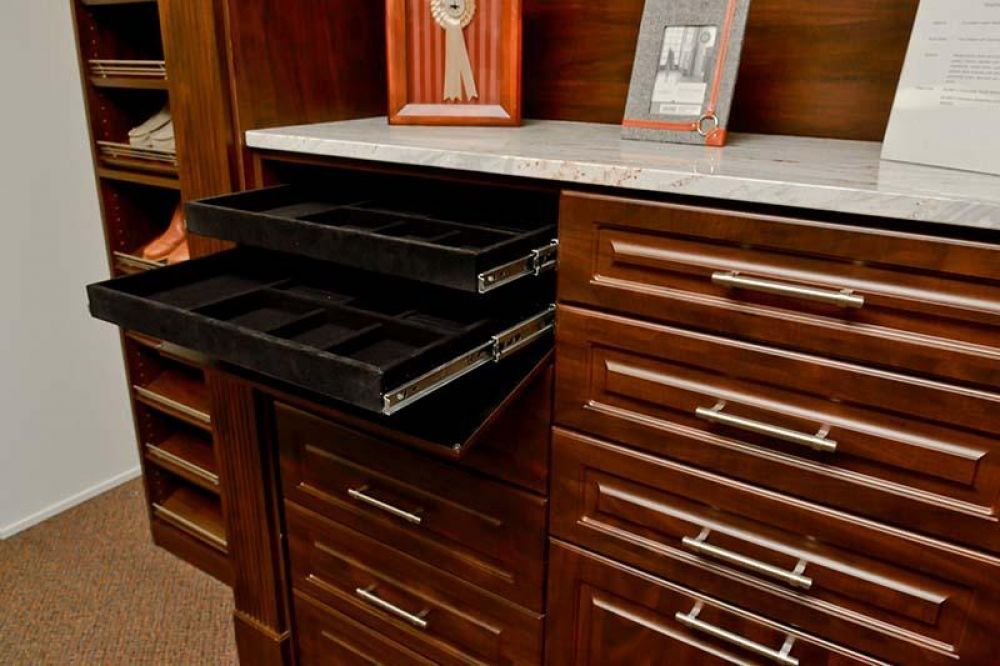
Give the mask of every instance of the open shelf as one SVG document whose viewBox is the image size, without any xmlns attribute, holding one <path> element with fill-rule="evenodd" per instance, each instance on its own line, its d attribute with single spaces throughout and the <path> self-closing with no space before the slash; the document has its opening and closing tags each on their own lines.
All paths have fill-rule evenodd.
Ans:
<svg viewBox="0 0 1000 666">
<path fill-rule="evenodd" d="M 114 141 L 98 141 L 98 153 L 101 163 L 114 168 L 146 172 L 172 177 L 178 174 L 176 153 L 146 148 L 136 148 L 125 143 Z"/>
<path fill-rule="evenodd" d="M 202 372 L 180 365 L 165 367 L 155 379 L 142 385 L 137 384 L 133 386 L 136 400 L 146 405 L 183 421 L 196 427 L 210 432 L 212 422 L 207 388 Z"/>
<path fill-rule="evenodd" d="M 124 86 L 112 85 L 107 86 L 97 85 L 89 87 L 90 107 L 96 110 L 91 118 L 92 135 L 98 160 L 98 168 L 114 169 L 156 174 L 162 177 L 177 178 L 177 157 L 175 152 L 147 147 L 136 147 L 129 144 L 129 132 L 147 121 L 168 106 L 169 96 L 164 83 L 135 77 L 136 84 Z"/>
<path fill-rule="evenodd" d="M 134 342 L 143 348 L 154 352 L 164 359 L 185 365 L 197 370 L 203 369 L 208 361 L 204 356 L 196 352 L 162 340 L 134 331 L 125 331 L 125 337 Z"/>
<path fill-rule="evenodd" d="M 107 178 L 100 181 L 100 192 L 103 199 L 108 240 L 111 246 L 112 261 L 116 274 L 131 274 L 162 265 L 162 263 L 144 259 L 140 256 L 142 248 L 166 230 L 181 198 L 178 191 L 146 182 L 136 182 L 130 179 Z"/>
<path fill-rule="evenodd" d="M 160 442 L 154 443 L 146 443 L 146 457 L 148 461 L 173 473 L 213 493 L 219 493 L 219 476 L 211 437 L 206 433 L 193 428 L 178 425 L 173 433 Z"/>
<path fill-rule="evenodd" d="M 149 260 L 137 255 L 117 251 L 113 253 L 114 265 L 116 272 L 126 275 L 130 275 L 147 271 L 162 267 L 166 265 L 165 261 L 159 261 Z"/>
<path fill-rule="evenodd" d="M 119 5 L 156 4 L 158 0 L 81 0 L 82 4 L 94 7 Z"/>
<path fill-rule="evenodd" d="M 144 172 L 104 167 L 98 167 L 97 174 L 101 179 L 122 182 L 137 184 L 177 191 L 180 191 L 180 183 L 178 178 L 173 175 L 157 175 Z"/>
<path fill-rule="evenodd" d="M 80 51 L 84 64 L 96 59 L 149 60 L 164 60 L 157 2 L 150 1 L 79 0 L 80 6 L 77 16 L 80 38 Z"/>
<path fill-rule="evenodd" d="M 91 75 L 90 80 L 91 84 L 97 87 L 102 88 L 132 89 L 147 90 L 167 90 L 168 86 L 166 78 L 146 78 L 122 76 L 103 76 Z"/>
<path fill-rule="evenodd" d="M 171 525 L 221 552 L 226 553 L 228 549 L 223 518 L 219 499 L 211 494 L 189 485 L 178 484 L 165 493 L 163 497 L 154 501 L 152 505 L 154 517 Z"/>
</svg>

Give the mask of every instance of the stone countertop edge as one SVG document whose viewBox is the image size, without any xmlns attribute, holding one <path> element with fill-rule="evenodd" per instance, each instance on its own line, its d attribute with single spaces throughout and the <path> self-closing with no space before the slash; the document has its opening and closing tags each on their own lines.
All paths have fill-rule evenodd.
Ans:
<svg viewBox="0 0 1000 666">
<path fill-rule="evenodd" d="M 576 184 L 782 206 L 1000 231 L 1000 176 L 880 160 L 880 143 L 769 135 L 733 134 L 728 146 L 720 148 L 624 140 L 617 125 L 530 120 L 519 128 L 389 126 L 384 117 L 249 131 L 246 135 L 249 148 L 540 179 Z"/>
</svg>

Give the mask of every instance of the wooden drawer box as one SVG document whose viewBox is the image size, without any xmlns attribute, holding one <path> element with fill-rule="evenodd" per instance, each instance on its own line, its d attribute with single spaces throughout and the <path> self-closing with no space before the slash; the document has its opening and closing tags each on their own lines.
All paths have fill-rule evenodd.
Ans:
<svg viewBox="0 0 1000 666">
<path fill-rule="evenodd" d="M 542 652 L 542 617 L 487 593 L 452 576 L 439 563 L 419 561 L 292 503 L 285 502 L 293 587 L 376 631 L 382 636 L 439 664 L 539 664 Z M 323 663 L 338 663 L 328 657 Z"/>
<path fill-rule="evenodd" d="M 878 664 L 883 663 L 711 599 L 680 585 L 655 578 L 560 542 L 553 542 L 551 553 L 553 575 L 550 579 L 550 612 L 547 625 L 547 664 L 551 666 L 576 665 L 627 666 L 673 664 L 719 665 L 776 663 L 785 666 L 817 666 L 827 664 Z"/>
<path fill-rule="evenodd" d="M 416 558 L 450 572 L 485 589 L 539 612 L 542 608 L 547 500 L 536 496 L 351 429 L 277 403 L 274 409 L 285 497 Z"/>
<path fill-rule="evenodd" d="M 556 420 L 561 424 L 904 527 L 1000 552 L 997 506 L 1000 475 L 997 432 L 1000 427 L 1000 395 L 866 368 L 841 362 L 565 306 L 559 306 Z"/>
<path fill-rule="evenodd" d="M 409 649 L 389 640 L 377 632 L 341 614 L 298 591 L 293 591 L 295 615 L 298 663 L 303 666 L 325 666 L 333 663 L 339 666 L 371 666 L 375 664 L 391 664 L 395 666 L 433 666 L 434 662 Z"/>
<path fill-rule="evenodd" d="M 786 219 L 582 194 L 564 194 L 560 222 L 560 299 L 720 332 L 737 337 L 989 387 L 1000 387 L 1000 252 L 992 245 Z"/>
<path fill-rule="evenodd" d="M 964 663 L 986 663 L 1000 622 L 1000 560 L 855 518 L 745 484 L 557 429 L 554 442 L 552 534 L 699 590 L 704 593 L 869 654 L 900 663 L 950 663 L 957 654 Z"/>
</svg>

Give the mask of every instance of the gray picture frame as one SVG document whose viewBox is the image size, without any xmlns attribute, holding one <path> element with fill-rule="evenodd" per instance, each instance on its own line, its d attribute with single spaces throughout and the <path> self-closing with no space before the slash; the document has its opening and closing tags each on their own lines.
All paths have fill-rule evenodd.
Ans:
<svg viewBox="0 0 1000 666">
<path fill-rule="evenodd" d="M 725 142 L 751 0 L 646 0 L 637 46 L 623 126 L 623 138 L 629 139 L 722 146 Z"/>
</svg>

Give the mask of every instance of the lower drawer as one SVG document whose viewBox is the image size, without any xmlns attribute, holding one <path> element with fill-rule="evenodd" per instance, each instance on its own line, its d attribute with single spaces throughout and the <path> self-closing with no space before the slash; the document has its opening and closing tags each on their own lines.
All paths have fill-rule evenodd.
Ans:
<svg viewBox="0 0 1000 666">
<path fill-rule="evenodd" d="M 875 664 L 882 663 L 714 600 L 675 584 L 654 578 L 560 542 L 553 542 L 550 555 L 553 573 L 550 578 L 547 653 L 547 665 L 654 666 L 665 664 L 754 664 L 775 663 L 785 666 L 837 664 Z"/>
<path fill-rule="evenodd" d="M 679 464 L 556 429 L 553 455 L 552 534 L 732 603 L 880 658 L 905 663 L 950 663 L 959 655 L 964 663 L 990 663 L 991 647 L 1000 624 L 1000 563 L 996 559 L 861 520 Z"/>
<path fill-rule="evenodd" d="M 298 662 L 301 666 L 326 666 L 333 664 L 340 666 L 371 666 L 375 664 L 390 664 L 394 666 L 433 666 L 434 662 L 403 646 L 392 642 L 371 629 L 320 603 L 306 595 L 296 591 L 294 597 Z"/>
<path fill-rule="evenodd" d="M 285 502 L 293 587 L 392 641 L 438 664 L 540 664 L 542 648 L 542 616 L 500 599 L 453 577 L 435 562 L 420 561 L 290 502 Z"/>
</svg>

